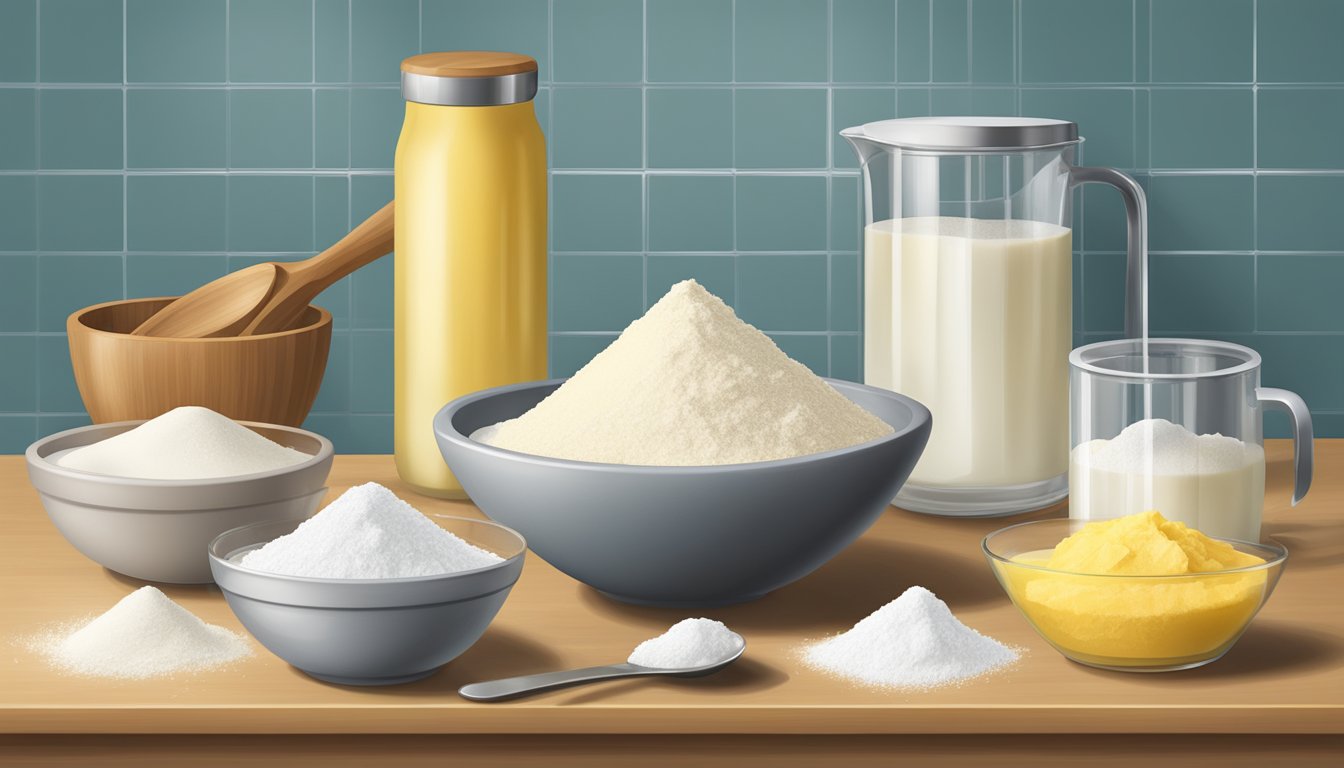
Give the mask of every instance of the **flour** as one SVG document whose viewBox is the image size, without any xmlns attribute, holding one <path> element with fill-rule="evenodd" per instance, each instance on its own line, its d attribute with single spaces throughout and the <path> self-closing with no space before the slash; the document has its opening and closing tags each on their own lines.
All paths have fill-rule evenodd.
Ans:
<svg viewBox="0 0 1344 768">
<path fill-rule="evenodd" d="M 244 567 L 283 575 L 335 579 L 387 579 L 441 575 L 489 566 L 504 561 L 500 556 L 475 546 L 445 530 L 383 486 L 371 482 L 350 489 L 317 514 L 300 524 L 294 531 L 245 554 L 238 563 Z"/>
<path fill-rule="evenodd" d="M 804 648 L 803 658 L 809 666 L 870 686 L 927 689 L 979 676 L 1012 663 L 1019 657 L 1017 651 L 962 624 L 951 612 L 946 604 L 925 588 L 913 585 L 897 598 L 861 621 L 848 631 Z"/>
<path fill-rule="evenodd" d="M 889 425 L 848 400 L 801 364 L 789 358 L 766 335 L 738 319 L 732 309 L 691 279 L 677 284 L 645 314 L 555 392 L 522 416 L 473 433 L 473 439 L 506 449 L 564 459 L 618 464 L 674 466 L 731 464 L 782 459 L 848 447 L 893 433 Z"/>
<path fill-rule="evenodd" d="M 72 632 L 58 632 L 32 639 L 29 645 L 57 667 L 70 673 L 88 676 L 139 679 L 206 670 L 224 665 L 251 655 L 249 645 L 243 637 L 225 628 L 208 624 L 174 602 L 157 588 L 145 586 L 128 595 L 105 613 Z"/>
<path fill-rule="evenodd" d="M 131 430 L 90 445 L 75 449 L 57 459 L 58 466 L 89 472 L 137 479 L 189 480 L 236 476 L 272 470 L 298 464 L 311 459 L 310 455 L 276 443 L 210 409 L 197 406 L 182 406 L 167 412 Z"/>
<path fill-rule="evenodd" d="M 646 667 L 665 669 L 686 669 L 706 666 L 726 660 L 742 650 L 745 644 L 742 637 L 729 629 L 721 622 L 705 618 L 687 618 L 674 625 L 664 634 L 640 643 L 629 656 L 628 663 Z"/>
</svg>

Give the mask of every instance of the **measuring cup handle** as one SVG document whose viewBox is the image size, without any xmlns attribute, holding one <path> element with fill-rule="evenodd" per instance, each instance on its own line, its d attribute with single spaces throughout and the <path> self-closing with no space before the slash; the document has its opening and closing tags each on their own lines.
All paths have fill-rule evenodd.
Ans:
<svg viewBox="0 0 1344 768">
<path fill-rule="evenodd" d="M 1147 214 L 1145 193 L 1137 181 L 1128 175 L 1112 168 L 1079 166 L 1071 168 L 1070 177 L 1072 185 L 1091 183 L 1103 183 L 1118 189 L 1125 204 L 1128 227 L 1126 288 L 1125 335 L 1130 338 L 1147 338 Z"/>
<path fill-rule="evenodd" d="M 1292 502 L 1294 506 L 1304 498 L 1310 486 L 1313 476 L 1314 458 L 1313 427 L 1310 413 L 1303 399 L 1294 392 L 1277 388 L 1257 387 L 1256 392 L 1257 401 L 1265 405 L 1287 411 L 1292 418 L 1294 446 L 1294 467 L 1295 481 Z"/>
</svg>

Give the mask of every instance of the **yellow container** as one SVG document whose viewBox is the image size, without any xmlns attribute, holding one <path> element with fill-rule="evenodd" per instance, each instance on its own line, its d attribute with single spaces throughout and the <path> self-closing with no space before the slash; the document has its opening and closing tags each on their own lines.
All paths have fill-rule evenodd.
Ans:
<svg viewBox="0 0 1344 768">
<path fill-rule="evenodd" d="M 546 377 L 546 164 L 544 139 L 531 102 L 537 87 L 537 62 L 523 55 L 491 52 L 439 52 L 414 56 L 402 62 L 402 92 L 408 103 L 395 157 L 395 439 L 395 460 L 401 478 L 420 493 L 445 498 L 466 498 L 438 450 L 431 426 L 432 416 L 448 401 L 476 390 Z"/>
</svg>

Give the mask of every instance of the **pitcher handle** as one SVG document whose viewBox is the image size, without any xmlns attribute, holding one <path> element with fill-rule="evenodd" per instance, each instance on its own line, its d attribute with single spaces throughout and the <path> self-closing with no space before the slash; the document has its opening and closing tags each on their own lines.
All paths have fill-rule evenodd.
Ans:
<svg viewBox="0 0 1344 768">
<path fill-rule="evenodd" d="M 1104 183 L 1119 190 L 1125 205 L 1128 228 L 1126 282 L 1125 336 L 1129 338 L 1147 338 L 1148 301 L 1147 282 L 1147 220 L 1146 197 L 1142 188 L 1134 178 L 1113 168 L 1080 166 L 1072 168 L 1070 174 L 1071 184 Z"/>
<path fill-rule="evenodd" d="M 1294 446 L 1294 470 L 1295 480 L 1292 504 L 1297 505 L 1306 495 L 1313 477 L 1314 457 L 1313 428 L 1310 412 L 1303 399 L 1294 392 L 1277 388 L 1257 387 L 1255 391 L 1257 399 L 1262 404 L 1287 411 L 1292 418 Z"/>
</svg>

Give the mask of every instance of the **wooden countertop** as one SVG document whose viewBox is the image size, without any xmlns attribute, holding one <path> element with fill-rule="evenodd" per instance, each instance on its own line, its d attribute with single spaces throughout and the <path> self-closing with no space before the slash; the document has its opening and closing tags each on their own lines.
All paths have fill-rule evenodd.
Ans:
<svg viewBox="0 0 1344 768">
<path fill-rule="evenodd" d="M 47 519 L 27 479 L 22 457 L 0 457 L 0 614 L 8 652 L 0 660 L 0 734 L 1115 734 L 1325 734 L 1344 735 L 1344 507 L 1344 440 L 1318 441 L 1315 484 L 1305 502 L 1289 507 L 1289 446 L 1271 440 L 1265 532 L 1288 547 L 1291 559 L 1276 592 L 1236 648 L 1211 666 L 1184 672 L 1150 675 L 1101 672 L 1067 662 L 1034 633 L 1001 592 L 979 550 L 980 538 L 1004 520 L 942 520 L 892 509 L 861 540 L 810 577 L 751 604 L 707 611 L 747 637 L 748 655 L 719 675 L 697 680 L 634 680 L 565 690 L 504 704 L 472 704 L 454 694 L 464 682 L 623 660 L 631 647 L 687 615 L 688 611 L 639 608 L 614 603 L 566 577 L 530 553 L 522 577 L 496 620 L 478 644 L 431 679 L 404 686 L 363 689 L 324 685 L 289 667 L 258 645 L 254 657 L 224 670 L 166 681 L 114 682 L 62 676 L 24 649 L 18 639 L 54 624 L 103 611 L 141 583 L 104 570 L 67 545 Z M 914 583 L 933 589 L 969 626 L 1028 651 L 1018 666 L 990 678 L 925 694 L 865 690 L 806 669 L 794 657 L 801 642 L 846 629 Z M 335 461 L 330 497 L 369 479 L 389 486 L 424 510 L 478 515 L 472 505 L 419 498 L 398 482 L 390 456 L 341 456 Z M 209 622 L 242 630 L 215 587 L 164 587 L 166 593 Z M 1062 516 L 1062 506 L 1035 516 Z"/>
</svg>

